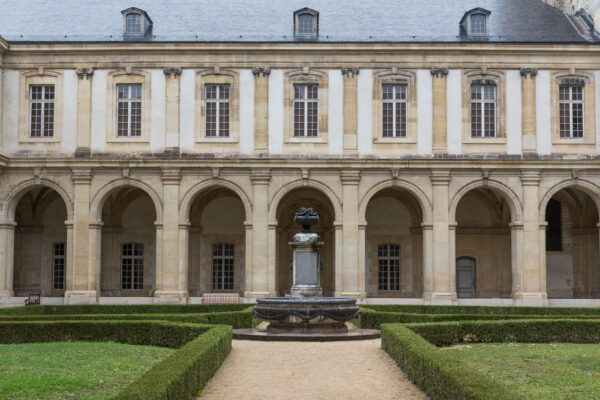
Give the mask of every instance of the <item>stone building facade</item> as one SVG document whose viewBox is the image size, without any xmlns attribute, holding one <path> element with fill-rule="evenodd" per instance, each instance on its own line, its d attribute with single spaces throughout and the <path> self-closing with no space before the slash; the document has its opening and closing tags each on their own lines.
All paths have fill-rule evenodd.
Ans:
<svg viewBox="0 0 600 400">
<path fill-rule="evenodd" d="M 321 279 L 325 295 L 355 297 L 367 303 L 410 303 L 600 305 L 599 217 L 600 189 L 600 39 L 585 14 L 570 17 L 538 0 L 443 1 L 444 13 L 436 2 L 382 0 L 361 14 L 361 24 L 354 23 L 360 1 L 252 2 L 229 1 L 224 4 L 144 1 L 137 9 L 124 2 L 38 1 L 36 7 L 9 7 L 7 0 L 0 1 L 0 93 L 0 304 L 20 304 L 30 293 L 42 293 L 42 304 L 198 302 L 205 293 L 236 292 L 246 301 L 288 293 L 291 285 L 289 240 L 296 230 L 291 217 L 299 207 L 314 207 L 322 218 L 315 229 L 325 241 Z"/>
</svg>

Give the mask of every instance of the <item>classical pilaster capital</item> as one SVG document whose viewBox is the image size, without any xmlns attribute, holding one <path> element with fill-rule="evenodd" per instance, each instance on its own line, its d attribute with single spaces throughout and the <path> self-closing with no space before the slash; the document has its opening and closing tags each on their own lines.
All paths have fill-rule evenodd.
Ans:
<svg viewBox="0 0 600 400">
<path fill-rule="evenodd" d="M 523 170 L 521 173 L 521 181 L 523 186 L 538 186 L 540 181 L 541 181 L 540 171 L 536 170 Z"/>
<path fill-rule="evenodd" d="M 77 75 L 80 80 L 88 80 L 92 77 L 94 70 L 92 67 L 80 67 L 75 69 L 75 71 Z"/>
<path fill-rule="evenodd" d="M 360 181 L 361 175 L 360 170 L 343 170 L 340 175 L 340 180 L 341 178 L 342 185 L 358 185 Z"/>
<path fill-rule="evenodd" d="M 341 69 L 342 75 L 346 78 L 354 78 L 358 76 L 359 72 L 359 68 L 355 67 L 342 67 Z"/>
<path fill-rule="evenodd" d="M 251 176 L 250 176 L 252 184 L 255 185 L 268 185 L 270 182 L 271 178 L 271 174 L 269 169 L 256 169 L 251 171 Z"/>
<path fill-rule="evenodd" d="M 163 184 L 179 184 L 179 183 L 181 179 L 181 172 L 179 168 L 163 168 L 162 170 L 161 177 Z"/>
<path fill-rule="evenodd" d="M 430 71 L 432 76 L 436 78 L 445 78 L 448 74 L 448 68 L 446 67 L 431 67 Z"/>
<path fill-rule="evenodd" d="M 263 66 L 261 67 L 253 67 L 252 70 L 253 75 L 258 78 L 259 77 L 268 77 L 271 71 L 270 67 Z"/>
<path fill-rule="evenodd" d="M 451 176 L 449 171 L 432 171 L 430 177 L 433 186 L 448 186 L 451 179 Z"/>
<path fill-rule="evenodd" d="M 91 170 L 92 169 L 73 169 L 72 172 L 72 178 L 73 184 L 78 185 L 89 185 L 93 177 Z"/>
<path fill-rule="evenodd" d="M 525 79 L 534 79 L 538 72 L 537 68 L 534 68 L 529 67 L 525 68 L 521 68 L 520 70 L 520 73 L 524 80 Z"/>
<path fill-rule="evenodd" d="M 180 67 L 164 67 L 163 70 L 163 72 L 167 78 L 176 78 L 181 75 L 182 71 L 182 68 Z"/>
</svg>

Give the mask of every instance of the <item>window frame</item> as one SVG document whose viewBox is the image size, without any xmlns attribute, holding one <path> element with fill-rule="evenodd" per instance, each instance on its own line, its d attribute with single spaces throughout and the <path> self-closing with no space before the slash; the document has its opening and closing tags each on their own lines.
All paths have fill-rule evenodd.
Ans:
<svg viewBox="0 0 600 400">
<path fill-rule="evenodd" d="M 120 290 L 129 292 L 134 291 L 140 291 L 144 290 L 144 274 L 145 262 L 144 258 L 145 247 L 143 243 L 135 242 L 121 243 L 120 264 L 120 273 L 121 281 Z M 131 260 L 131 282 L 130 287 L 125 287 L 124 273 L 125 275 L 124 262 L 126 260 Z M 128 255 L 124 254 L 126 246 L 132 246 L 132 254 Z M 139 265 L 136 265 L 135 261 L 138 261 L 141 260 L 141 272 L 139 269 Z M 137 248 L 141 248 L 141 255 L 135 253 Z M 141 280 L 141 287 L 137 287 L 140 283 Z"/>
<path fill-rule="evenodd" d="M 141 137 L 142 133 L 143 119 L 143 84 L 139 83 L 120 83 L 116 85 L 117 91 L 117 96 L 116 103 L 117 107 L 116 112 L 116 128 L 117 137 L 122 138 L 136 138 Z M 127 118 L 128 116 L 127 124 L 126 135 L 120 135 L 119 120 L 120 104 L 127 104 Z M 133 108 L 134 103 L 139 103 L 139 115 L 140 121 L 139 134 L 133 135 L 133 122 L 132 120 Z M 119 98 L 119 87 L 127 87 L 127 98 Z M 132 87 L 139 87 L 139 98 L 132 98 Z"/>
<path fill-rule="evenodd" d="M 55 113 L 56 89 L 54 85 L 50 84 L 46 85 L 29 85 L 29 138 L 54 138 L 55 122 L 56 117 Z M 33 129 L 33 109 L 34 104 L 41 104 L 40 115 L 40 135 L 35 137 L 32 133 Z M 45 114 L 47 104 L 52 104 L 52 135 L 45 135 L 46 131 Z M 42 88 L 41 99 L 33 99 L 33 88 Z M 52 87 L 52 99 L 45 99 L 46 90 Z"/>
<path fill-rule="evenodd" d="M 583 138 L 585 133 L 585 85 L 573 85 L 559 84 L 559 119 L 562 119 L 562 105 L 567 105 L 569 110 L 569 121 L 568 125 L 569 129 L 569 134 L 566 136 L 563 135 L 562 122 L 559 123 L 559 130 L 560 138 L 565 139 L 576 139 Z M 574 136 L 574 129 L 575 125 L 574 118 L 574 109 L 576 104 L 581 106 L 581 136 Z M 581 89 L 581 100 L 577 100 L 573 99 L 573 89 L 576 88 Z M 564 88 L 568 90 L 568 99 L 566 100 L 561 99 L 561 95 L 560 91 Z"/>
<path fill-rule="evenodd" d="M 58 243 L 53 243 L 52 248 L 52 291 L 62 291 L 66 290 L 66 242 L 60 242 Z M 61 265 L 57 265 L 57 261 L 62 261 L 62 271 L 57 271 L 57 267 Z M 62 246 L 62 255 L 57 255 L 57 246 Z M 62 274 L 62 279 L 59 280 L 60 285 L 57 286 L 57 273 Z"/>
<path fill-rule="evenodd" d="M 382 125 L 381 138 L 407 138 L 408 112 L 408 84 L 398 84 L 386 83 L 382 85 L 382 95 L 381 99 L 382 105 Z M 386 135 L 385 112 L 385 104 L 392 104 L 392 114 L 391 131 L 392 135 Z M 387 100 L 384 95 L 386 87 L 391 87 L 393 98 Z M 396 88 L 402 88 L 404 97 L 396 98 Z M 398 112 L 402 115 L 402 110 L 404 118 L 398 121 Z M 400 106 L 400 110 L 396 109 L 399 104 Z M 400 130 L 400 135 L 396 134 Z M 404 105 L 404 110 L 401 109 Z"/>
<path fill-rule="evenodd" d="M 49 143 L 60 145 L 63 133 L 64 96 L 63 95 L 64 77 L 62 73 L 52 70 L 41 69 L 33 71 L 25 71 L 20 74 L 19 85 L 19 106 L 18 119 L 19 143 Z M 49 86 L 54 85 L 54 125 L 53 136 L 31 136 L 31 114 L 30 87 L 35 86 Z"/>
<path fill-rule="evenodd" d="M 378 292 L 401 292 L 401 245 L 394 243 L 383 243 L 377 245 L 377 277 L 378 275 L 377 284 Z M 387 271 L 382 271 L 382 261 L 387 261 Z M 386 256 L 382 256 L 382 250 L 385 246 L 386 250 Z M 393 274 L 392 268 L 397 270 L 397 274 Z M 392 266 L 392 262 L 397 262 L 397 265 Z M 396 255 L 391 255 L 392 251 L 398 254 Z M 382 282 L 382 275 L 385 278 Z"/>
<path fill-rule="evenodd" d="M 206 138 L 229 138 L 231 133 L 231 88 L 229 84 L 225 83 L 226 84 L 208 84 L 204 85 L 204 98 L 205 116 L 204 121 L 205 125 L 204 130 L 204 134 Z M 215 135 L 208 135 L 209 127 L 208 129 L 209 119 L 208 121 L 209 104 L 215 103 Z M 227 126 L 226 135 L 221 135 L 221 104 L 227 104 Z M 208 98 L 208 89 L 213 86 L 216 90 L 216 96 L 213 100 Z M 223 99 L 220 97 L 222 89 L 226 87 L 227 89 L 227 98 Z"/>
<path fill-rule="evenodd" d="M 319 32 L 319 12 L 315 10 L 308 8 L 304 8 L 294 12 L 294 35 L 295 39 L 302 40 L 314 40 L 318 38 Z M 313 25 L 311 33 L 304 33 L 300 32 L 301 28 L 300 20 L 302 16 L 305 16 L 308 15 L 312 17 L 312 23 Z"/>
<path fill-rule="evenodd" d="M 471 133 L 471 138 L 482 139 L 493 138 L 497 137 L 497 93 L 498 91 L 495 83 L 486 83 L 471 82 L 469 99 L 470 107 Z M 480 114 L 480 135 L 478 136 L 473 134 L 473 104 L 481 104 Z M 486 134 L 488 118 L 486 118 L 486 104 L 494 104 L 494 111 L 493 115 L 494 119 L 493 128 L 493 135 L 487 136 Z M 485 91 L 486 87 L 493 88 L 493 99 L 485 99 Z M 473 99 L 473 91 L 474 87 L 479 88 L 481 99 Z"/>
<path fill-rule="evenodd" d="M 213 243 L 211 246 L 212 253 L 211 254 L 211 274 L 212 278 L 211 283 L 211 290 L 219 292 L 231 292 L 235 291 L 235 243 Z M 226 249 L 230 248 L 232 254 L 225 254 Z M 220 266 L 215 264 L 217 261 L 221 261 Z M 218 272 L 219 267 L 223 269 L 220 274 Z M 220 250 L 221 254 L 214 254 Z M 219 275 L 222 278 L 218 280 Z M 231 272 L 228 276 L 227 272 Z"/>
<path fill-rule="evenodd" d="M 293 85 L 294 98 L 293 103 L 293 118 L 294 122 L 293 133 L 293 138 L 318 138 L 319 132 L 319 89 L 318 84 L 303 84 L 297 83 Z M 297 117 L 296 112 L 299 105 L 302 106 L 304 116 L 302 123 L 303 123 L 302 134 L 298 135 L 299 130 L 297 130 L 296 119 Z M 311 104 L 316 104 L 316 123 L 308 120 L 315 115 L 309 116 L 309 110 Z M 316 88 L 316 98 L 308 98 L 309 88 Z M 302 87 L 303 97 L 299 98 L 296 97 L 297 89 Z M 316 129 L 309 128 L 309 124 L 316 124 Z M 309 132 L 314 130 L 316 134 L 309 134 Z"/>
<path fill-rule="evenodd" d="M 128 35 L 143 35 L 144 33 L 144 27 L 145 23 L 143 15 L 137 12 L 129 12 L 124 15 L 124 33 Z M 139 28 L 138 30 L 133 31 L 129 29 L 130 27 L 129 21 L 130 17 L 136 17 L 138 18 Z"/>
<path fill-rule="evenodd" d="M 207 150 L 214 151 L 212 144 L 217 143 L 230 144 L 230 150 L 234 150 L 238 146 L 240 126 L 240 115 L 239 71 L 229 70 L 215 68 L 196 71 L 195 86 L 195 105 L 194 109 L 195 129 L 195 142 L 201 146 L 205 146 Z M 206 136 L 206 85 L 229 85 L 229 136 Z M 201 147 L 197 151 L 204 151 Z"/>
<path fill-rule="evenodd" d="M 488 20 L 489 16 L 484 13 L 480 12 L 474 12 L 469 15 L 468 20 L 468 34 L 469 36 L 478 37 L 484 37 L 488 35 Z M 479 16 L 483 17 L 484 27 L 484 32 L 473 32 L 473 17 L 477 17 Z"/>
</svg>

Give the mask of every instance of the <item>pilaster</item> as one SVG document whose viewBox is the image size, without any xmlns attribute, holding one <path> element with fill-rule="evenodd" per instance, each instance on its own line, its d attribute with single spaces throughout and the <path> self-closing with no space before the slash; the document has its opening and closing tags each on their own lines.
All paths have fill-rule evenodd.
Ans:
<svg viewBox="0 0 600 400">
<path fill-rule="evenodd" d="M 91 119 L 92 89 L 92 78 L 94 69 L 90 67 L 83 67 L 75 69 L 78 77 L 78 94 L 77 117 L 77 141 L 75 153 L 77 157 L 89 157 L 91 154 Z"/>
<path fill-rule="evenodd" d="M 522 150 L 523 154 L 537 154 L 537 136 L 536 113 L 536 77 L 538 72 L 536 68 L 522 68 L 520 71 L 522 78 Z"/>
<path fill-rule="evenodd" d="M 180 77 L 183 69 L 179 67 L 164 67 L 163 71 L 166 77 L 166 102 L 165 125 L 165 136 L 166 140 L 165 147 L 166 151 L 178 153 L 179 152 L 180 118 L 179 106 L 180 102 Z"/>
<path fill-rule="evenodd" d="M 11 221 L 0 222 L 0 303 L 7 303 L 14 294 L 13 289 L 13 273 L 14 251 L 14 237 L 17 224 Z"/>
<path fill-rule="evenodd" d="M 341 295 L 347 297 L 366 298 L 365 271 L 360 269 L 361 264 L 359 260 L 359 245 L 360 245 L 358 204 L 359 202 L 358 189 L 360 181 L 360 170 L 343 170 L 340 175 L 342 186 L 342 245 L 343 249 L 342 258 L 342 286 Z"/>
<path fill-rule="evenodd" d="M 357 127 L 358 125 L 358 87 L 357 89 L 359 69 L 355 67 L 345 67 L 341 69 L 343 77 L 343 151 L 350 154 L 357 153 L 358 149 Z"/>
<path fill-rule="evenodd" d="M 253 243 L 252 256 L 252 267 L 251 290 L 247 292 L 248 297 L 262 297 L 275 295 L 276 291 L 276 262 L 275 258 L 276 240 L 276 230 L 269 225 L 268 217 L 269 189 L 271 175 L 269 169 L 257 169 L 251 171 L 252 193 L 252 239 Z"/>
<path fill-rule="evenodd" d="M 448 153 L 447 142 L 447 81 L 448 69 L 444 67 L 431 67 L 431 73 L 433 77 L 432 82 L 432 94 L 433 98 L 432 111 L 432 117 L 433 137 L 432 148 L 434 153 Z"/>
<path fill-rule="evenodd" d="M 268 90 L 269 86 L 268 84 L 270 71 L 270 67 L 254 67 L 252 70 L 254 77 L 255 86 L 254 95 L 254 150 L 257 152 L 268 152 Z"/>
</svg>

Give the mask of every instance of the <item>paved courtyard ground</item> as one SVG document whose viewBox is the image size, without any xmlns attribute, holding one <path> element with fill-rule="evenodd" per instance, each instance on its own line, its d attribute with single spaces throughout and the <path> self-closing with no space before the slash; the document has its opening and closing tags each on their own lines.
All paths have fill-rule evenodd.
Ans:
<svg viewBox="0 0 600 400">
<path fill-rule="evenodd" d="M 393 361 L 381 348 L 380 339 L 376 340 L 320 343 L 286 342 L 267 342 L 234 340 L 232 351 L 220 369 L 206 386 L 199 400 L 268 400 L 272 399 L 305 400 L 329 400 L 333 399 L 356 400 L 424 400 L 428 398 L 407 379 Z"/>
</svg>

